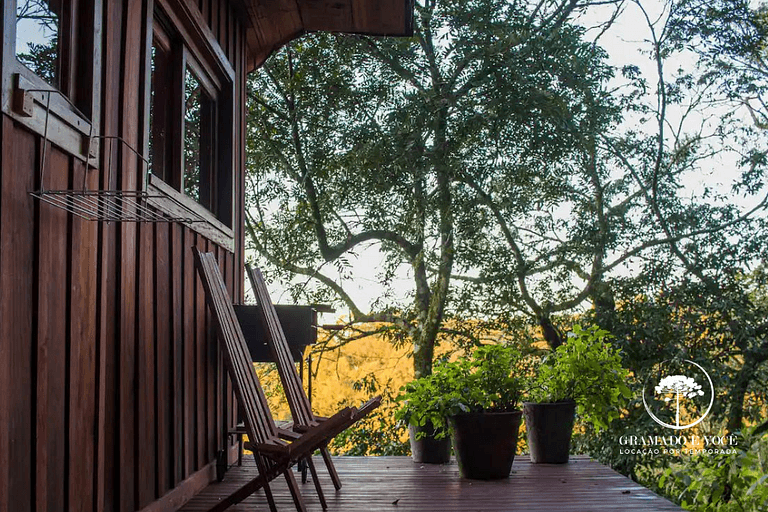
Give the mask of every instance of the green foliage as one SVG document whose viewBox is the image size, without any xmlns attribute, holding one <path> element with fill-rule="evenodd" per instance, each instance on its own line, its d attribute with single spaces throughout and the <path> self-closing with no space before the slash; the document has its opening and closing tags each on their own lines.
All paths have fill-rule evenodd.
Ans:
<svg viewBox="0 0 768 512">
<path fill-rule="evenodd" d="M 20 53 L 16 56 L 18 60 L 29 68 L 48 83 L 54 86 L 58 86 L 58 72 L 57 68 L 59 55 L 58 38 L 54 37 L 51 41 L 45 44 L 35 43 L 28 43 L 28 53 Z"/>
<path fill-rule="evenodd" d="M 525 362 L 521 351 L 514 347 L 499 345 L 484 345 L 474 349 L 470 356 L 451 362 L 443 360 L 436 363 L 432 374 L 415 380 L 407 384 L 401 389 L 402 393 L 397 399 L 402 405 L 395 416 L 406 423 L 421 427 L 431 424 L 434 428 L 436 438 L 444 438 L 448 432 L 448 417 L 463 413 L 487 411 L 509 411 L 516 410 L 521 399 L 524 388 L 526 375 Z"/>
<path fill-rule="evenodd" d="M 581 420 L 591 423 L 597 429 L 606 428 L 615 419 L 620 417 L 622 401 L 630 398 L 632 394 L 627 384 L 628 371 L 622 367 L 622 362 L 618 351 L 610 346 L 606 341 L 612 335 L 596 326 L 591 326 L 584 329 L 577 323 L 568 334 L 566 342 L 544 358 L 537 370 L 537 376 L 531 386 L 531 400 L 537 402 L 556 402 L 566 400 L 574 400 L 577 405 L 577 412 Z"/>
<path fill-rule="evenodd" d="M 685 358 L 702 364 L 712 379 L 716 394 L 712 410 L 698 433 L 707 434 L 739 431 L 743 421 L 747 424 L 766 421 L 766 383 L 768 379 L 766 332 L 768 314 L 765 290 L 766 277 L 762 267 L 748 273 L 738 272 L 730 258 L 748 260 L 750 254 L 760 254 L 754 246 L 739 244 L 726 251 L 724 244 L 711 274 L 714 284 L 705 285 L 690 276 L 680 279 L 658 272 L 652 281 L 637 277 L 614 283 L 618 305 L 610 314 L 590 312 L 588 318 L 610 328 L 615 337 L 610 342 L 621 350 L 625 366 L 632 372 L 627 382 L 633 392 L 625 414 L 600 433 L 589 429 L 574 436 L 575 450 L 592 456 L 673 500 L 679 501 L 681 490 L 655 489 L 661 473 L 676 459 L 671 457 L 656 457 L 650 460 L 638 454 L 620 454 L 616 442 L 620 436 L 655 433 L 659 428 L 646 412 L 641 399 L 642 388 L 658 362 Z M 702 465 L 708 464 L 702 457 Z"/>
<path fill-rule="evenodd" d="M 698 78 L 701 83 L 714 86 L 730 100 L 741 104 L 747 110 L 755 128 L 762 130 L 768 129 L 768 111 L 764 98 L 768 90 L 768 63 L 765 59 L 768 39 L 768 11 L 764 2 L 752 2 L 748 0 L 678 0 L 672 4 L 669 28 L 670 47 L 687 47 L 698 59 L 701 72 Z M 754 173 L 742 184 L 747 187 L 761 187 L 762 172 L 756 168 Z M 745 154 L 754 159 L 765 159 L 765 149 Z"/>
<path fill-rule="evenodd" d="M 59 87 L 59 61 L 61 49 L 59 45 L 59 17 L 50 6 L 50 2 L 43 0 L 18 0 L 16 10 L 16 21 L 17 25 L 16 38 L 16 58 L 52 86 Z"/>
<path fill-rule="evenodd" d="M 658 482 L 660 490 L 677 501 L 687 510 L 706 512 L 735 512 L 768 510 L 768 434 L 755 435 L 753 430 L 746 429 L 739 445 L 730 449 L 734 453 L 716 454 L 696 454 L 683 463 L 675 464 L 664 471 Z"/>
<path fill-rule="evenodd" d="M 610 329 L 615 336 L 612 343 L 620 349 L 626 366 L 632 373 L 637 396 L 656 364 L 666 360 L 685 359 L 700 362 L 711 376 L 717 394 L 709 422 L 730 431 L 740 430 L 743 421 L 758 422 L 765 417 L 768 347 L 766 343 L 768 308 L 765 298 L 766 275 L 761 266 L 749 273 L 740 272 L 732 258 L 740 259 L 744 266 L 751 264 L 750 255 L 761 254 L 756 247 L 744 243 L 730 249 L 720 245 L 721 250 L 730 252 L 712 263 L 708 282 L 702 282 L 692 278 L 656 277 L 656 284 L 640 276 L 615 284 L 615 290 L 622 304 L 609 314 L 589 315 L 600 325 Z M 656 287 L 663 289 L 654 293 Z"/>
<path fill-rule="evenodd" d="M 382 386 L 373 374 L 353 383 L 354 388 L 365 390 L 367 395 L 382 394 L 382 404 L 370 414 L 335 437 L 328 446 L 333 455 L 368 456 L 410 455 L 410 451 L 404 425 L 394 419 L 395 406 L 394 395 L 388 383 Z M 338 406 L 344 406 L 342 401 Z"/>
<path fill-rule="evenodd" d="M 526 290 L 530 303 L 521 303 L 514 272 L 537 274 L 550 248 L 539 243 L 520 254 L 521 233 L 510 223 L 529 218 L 535 221 L 519 224 L 540 241 L 553 240 L 565 233 L 574 233 L 555 259 L 583 260 L 585 243 L 595 238 L 594 231 L 549 224 L 547 218 L 565 203 L 580 200 L 577 210 L 593 225 L 592 198 L 573 192 L 591 179 L 577 173 L 594 142 L 594 134 L 606 131 L 619 119 L 620 109 L 604 88 L 613 75 L 603 50 L 586 39 L 585 30 L 567 21 L 577 5 L 567 0 L 553 2 L 490 0 L 444 0 L 416 5 L 414 37 L 399 39 L 314 35 L 293 43 L 271 58 L 249 81 L 248 183 L 252 197 L 247 214 L 248 243 L 259 254 L 260 262 L 287 283 L 297 301 L 344 303 L 352 323 L 377 322 L 390 324 L 394 341 L 413 344 L 414 369 L 419 376 L 430 372 L 436 341 L 448 322 L 467 313 L 471 319 L 486 319 L 495 316 L 492 306 L 541 314 L 544 300 L 554 300 L 552 285 L 571 283 L 556 272 L 536 290 Z M 375 280 L 382 293 L 370 304 L 360 304 L 348 286 L 361 278 Z M 484 269 L 483 283 L 508 295 L 500 301 L 470 287 L 455 276 Z M 377 252 L 381 260 L 374 275 L 356 273 L 355 262 L 364 251 Z M 408 275 L 408 291 L 404 293 L 402 275 Z"/>
</svg>

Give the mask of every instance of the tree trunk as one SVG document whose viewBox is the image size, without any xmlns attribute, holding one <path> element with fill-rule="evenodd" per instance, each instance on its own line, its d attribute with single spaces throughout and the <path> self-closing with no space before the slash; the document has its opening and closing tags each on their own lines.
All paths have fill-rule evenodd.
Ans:
<svg viewBox="0 0 768 512">
<path fill-rule="evenodd" d="M 590 296 L 594 308 L 595 320 L 599 327 L 613 333 L 615 314 L 615 301 L 613 293 L 609 285 L 603 281 L 597 281 L 593 287 L 593 291 Z"/>
<path fill-rule="evenodd" d="M 754 378 L 758 366 L 768 358 L 765 354 L 758 354 L 756 358 L 754 353 L 746 352 L 744 355 L 744 363 L 734 380 L 733 386 L 729 395 L 729 406 L 727 428 L 728 432 L 734 432 L 740 430 L 743 426 L 744 404 L 745 397 L 748 391 L 749 385 Z"/>
<path fill-rule="evenodd" d="M 427 340 L 420 336 L 420 338 L 414 342 L 413 355 L 414 373 L 414 377 L 418 378 L 432 374 L 432 368 L 434 353 L 434 340 Z"/>
<path fill-rule="evenodd" d="M 554 325 L 548 315 L 541 315 L 538 319 L 542 334 L 544 338 L 553 351 L 554 350 L 563 343 L 563 335 Z"/>
</svg>

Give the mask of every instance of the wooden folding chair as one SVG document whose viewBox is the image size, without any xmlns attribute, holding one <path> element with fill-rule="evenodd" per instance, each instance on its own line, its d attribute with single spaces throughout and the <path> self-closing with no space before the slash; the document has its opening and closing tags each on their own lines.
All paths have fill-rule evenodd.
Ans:
<svg viewBox="0 0 768 512">
<path fill-rule="evenodd" d="M 257 301 L 258 309 L 264 325 L 268 343 L 278 370 L 293 420 L 293 431 L 301 433 L 323 424 L 327 419 L 313 414 L 310 402 L 305 391 L 293 360 L 290 348 L 270 297 L 263 277 L 259 269 L 253 269 L 246 264 L 247 273 Z M 364 417 L 379 406 L 381 402 L 381 396 L 376 396 L 358 408 L 348 422 L 348 427 Z M 326 444 L 320 447 L 321 454 L 332 479 L 334 486 L 337 490 L 341 488 L 341 482 L 332 460 Z M 318 479 L 314 466 L 310 464 L 309 469 L 317 486 Z"/>
<path fill-rule="evenodd" d="M 217 328 L 220 344 L 237 399 L 242 408 L 246 430 L 249 440 L 244 446 L 253 452 L 259 472 L 259 476 L 243 486 L 209 510 L 217 512 L 241 501 L 260 488 L 264 488 L 272 512 L 277 510 L 269 483 L 281 474 L 285 476 L 297 510 L 307 511 L 291 468 L 299 460 L 308 460 L 312 469 L 311 455 L 314 451 L 327 445 L 330 439 L 345 429 L 358 411 L 352 407 L 344 409 L 326 421 L 289 435 L 291 442 L 282 439 L 268 407 L 265 395 L 253 367 L 249 352 L 217 262 L 212 252 L 204 254 L 194 247 L 195 264 L 206 292 L 206 300 Z M 316 481 L 322 506 L 326 509 L 326 502 Z"/>
</svg>

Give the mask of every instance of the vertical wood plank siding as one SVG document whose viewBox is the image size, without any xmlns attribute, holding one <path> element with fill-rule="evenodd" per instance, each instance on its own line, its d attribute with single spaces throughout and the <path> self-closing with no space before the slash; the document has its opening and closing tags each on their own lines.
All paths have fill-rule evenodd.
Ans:
<svg viewBox="0 0 768 512">
<path fill-rule="evenodd" d="M 39 188 L 41 139 L 3 114 L 0 183 L 0 411 L 0 512 L 137 511 L 156 503 L 190 477 L 208 478 L 217 451 L 230 447 L 226 433 L 237 413 L 204 303 L 203 291 L 193 267 L 191 246 L 216 252 L 234 297 L 242 295 L 242 219 L 244 106 L 244 30 L 228 0 L 188 0 L 200 12 L 236 72 L 235 96 L 237 129 L 233 159 L 235 248 L 232 253 L 181 224 L 117 224 L 85 221 L 29 197 L 28 192 Z M 100 39 L 103 43 L 101 87 L 101 134 L 119 136 L 136 148 L 146 147 L 145 118 L 147 23 L 152 17 L 146 0 L 103 0 Z M 72 188 L 86 180 L 89 188 L 136 190 L 142 186 L 141 167 L 131 152 L 103 142 L 100 162 L 118 162 L 110 174 L 90 169 L 55 146 L 48 146 L 45 186 L 50 189 Z"/>
<path fill-rule="evenodd" d="M 47 242 L 38 246 L 38 265 L 39 269 L 38 296 L 47 299 L 39 301 L 37 321 L 37 413 L 35 422 L 37 435 L 35 458 L 37 462 L 36 482 L 50 482 L 50 485 L 37 485 L 37 511 L 55 510 L 59 503 L 63 503 L 65 482 L 59 475 L 66 474 L 64 452 L 65 443 L 61 442 L 62 433 L 66 432 L 65 400 L 66 376 L 62 369 L 66 367 L 66 322 L 68 290 L 66 280 L 52 278 L 52 276 L 65 276 L 67 272 L 67 258 L 61 256 L 67 254 L 67 228 L 67 215 L 63 210 L 51 208 L 39 208 L 40 237 Z M 66 174 L 57 173 L 50 176 L 51 187 L 64 188 L 68 186 Z M 67 162 L 58 152 L 52 165 L 56 167 L 66 166 Z"/>
<path fill-rule="evenodd" d="M 173 339 L 170 320 L 172 312 L 170 302 L 172 283 L 171 274 L 173 263 L 170 257 L 171 227 L 167 224 L 155 224 L 154 230 L 156 254 L 153 290 L 155 294 L 155 329 L 156 371 L 154 377 L 156 381 L 156 395 L 154 404 L 157 424 L 157 452 L 156 495 L 162 496 L 173 487 L 174 483 L 172 470 L 174 458 L 173 448 L 174 432 L 173 418 L 175 405 L 173 390 L 174 363 L 172 357 Z"/>
<path fill-rule="evenodd" d="M 25 170 L 31 169 L 36 161 L 37 139 L 29 133 L 16 133 L 12 122 L 4 115 L 3 122 L 2 175 L 0 179 L 0 309 L 0 361 L 3 365 L 0 372 L 5 380 L 2 396 L 3 428 L 0 475 L 5 481 L 1 488 L 0 503 L 3 507 L 2 512 L 28 512 L 35 509 L 29 497 L 36 492 L 34 466 L 28 463 L 34 454 L 33 440 L 36 439 L 35 401 L 29 399 L 36 395 L 36 353 L 37 337 L 33 323 L 37 278 L 35 270 L 36 237 L 31 236 L 37 228 L 36 206 L 26 194 L 34 185 L 34 174 Z M 67 435 L 65 430 L 56 433 L 60 436 Z M 56 368 L 63 373 L 66 368 Z"/>
<path fill-rule="evenodd" d="M 94 501 L 95 440 L 98 368 L 96 362 L 97 351 L 96 326 L 96 284 L 97 280 L 96 263 L 96 224 L 77 218 L 71 218 L 71 253 L 69 276 L 70 281 L 68 302 L 70 309 L 68 317 L 70 321 L 68 380 L 67 394 L 69 439 L 64 439 L 69 478 L 68 493 L 69 511 L 91 511 Z M 84 183 L 85 166 L 78 161 L 69 158 L 71 173 L 74 183 Z M 85 183 L 93 189 L 97 186 L 97 173 L 89 172 Z M 57 276 L 39 276 L 47 280 L 57 279 Z M 41 238 L 38 242 L 41 246 L 48 242 Z M 46 297 L 40 296 L 39 302 L 46 301 Z"/>
</svg>

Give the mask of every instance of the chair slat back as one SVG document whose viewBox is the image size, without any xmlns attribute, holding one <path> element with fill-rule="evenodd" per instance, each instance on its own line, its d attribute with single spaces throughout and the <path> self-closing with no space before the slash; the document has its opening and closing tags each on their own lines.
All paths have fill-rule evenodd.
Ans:
<svg viewBox="0 0 768 512">
<path fill-rule="evenodd" d="M 314 420 L 310 402 L 304 389 L 298 373 L 286 338 L 275 308 L 270 298 L 264 277 L 258 268 L 254 269 L 246 264 L 246 270 L 259 307 L 259 312 L 264 325 L 268 343 L 278 370 L 290 409 L 295 424 L 305 426 L 311 424 Z"/>
<path fill-rule="evenodd" d="M 196 266 L 206 294 L 206 301 L 210 309 L 218 332 L 220 346 L 223 352 L 226 366 L 232 381 L 236 396 L 245 414 L 244 421 L 250 442 L 263 443 L 277 439 L 278 434 L 262 388 L 255 372 L 248 348 L 217 262 L 212 253 L 203 253 L 193 246 Z"/>
</svg>

